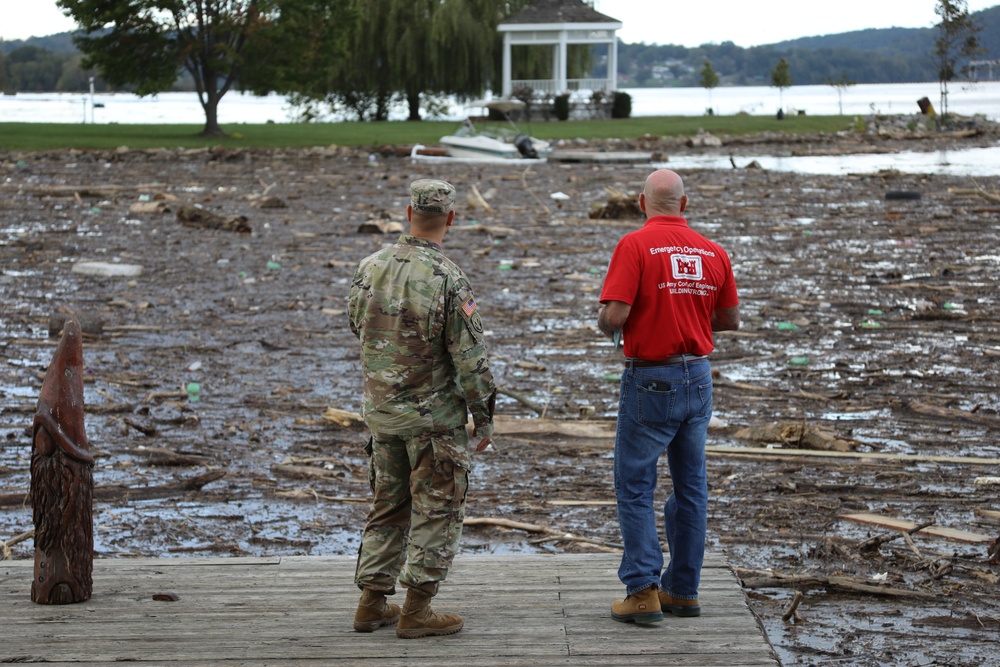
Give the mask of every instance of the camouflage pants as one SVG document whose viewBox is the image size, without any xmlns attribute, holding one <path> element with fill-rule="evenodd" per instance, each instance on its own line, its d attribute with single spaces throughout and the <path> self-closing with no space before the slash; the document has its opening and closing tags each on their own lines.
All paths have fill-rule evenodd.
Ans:
<svg viewBox="0 0 1000 667">
<path fill-rule="evenodd" d="M 431 595 L 436 594 L 439 582 L 445 579 L 460 542 L 468 483 L 469 454 L 467 431 L 462 427 L 449 432 L 411 436 L 374 435 L 370 443 L 370 474 L 374 496 L 363 533 L 354 580 L 359 587 L 394 593 L 397 579 L 403 587 L 419 589 Z"/>
</svg>

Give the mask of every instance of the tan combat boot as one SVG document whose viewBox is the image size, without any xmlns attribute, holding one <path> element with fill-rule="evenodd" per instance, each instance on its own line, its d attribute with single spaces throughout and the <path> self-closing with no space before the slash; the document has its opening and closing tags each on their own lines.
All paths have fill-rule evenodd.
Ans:
<svg viewBox="0 0 1000 667">
<path fill-rule="evenodd" d="M 397 637 L 406 639 L 454 634 L 461 630 L 464 623 L 462 617 L 456 614 L 439 614 L 430 609 L 431 596 L 417 589 L 409 588 L 396 631 Z"/>
<path fill-rule="evenodd" d="M 633 594 L 627 595 L 624 600 L 617 600 L 612 603 L 612 618 L 617 621 L 624 622 L 633 622 L 639 624 L 650 624 L 664 620 L 657 588 L 655 585 Z"/>
<path fill-rule="evenodd" d="M 354 630 L 358 632 L 372 632 L 380 627 L 395 624 L 399 619 L 401 610 L 398 605 L 387 603 L 385 593 L 371 589 L 365 588 L 362 593 L 354 620 Z"/>
</svg>

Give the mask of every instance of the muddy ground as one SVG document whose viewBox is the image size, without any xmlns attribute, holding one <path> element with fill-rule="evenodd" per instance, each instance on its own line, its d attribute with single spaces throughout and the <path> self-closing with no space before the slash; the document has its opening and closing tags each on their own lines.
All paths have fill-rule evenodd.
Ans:
<svg viewBox="0 0 1000 667">
<path fill-rule="evenodd" d="M 30 508 L 26 506 L 31 418 L 62 314 L 75 312 L 93 332 L 85 341 L 87 431 L 97 458 L 96 546 L 99 557 L 352 554 L 365 513 L 367 492 L 362 425 L 336 422 L 330 409 L 359 409 L 359 352 L 343 311 L 355 263 L 397 235 L 358 231 L 364 222 L 403 222 L 408 181 L 429 175 L 453 181 L 463 196 L 475 186 L 489 207 L 462 205 L 444 250 L 467 270 L 481 304 L 495 376 L 502 389 L 498 450 L 478 456 L 467 516 L 530 522 L 552 533 L 469 525 L 462 546 L 468 552 L 584 551 L 613 549 L 619 538 L 610 476 L 620 360 L 594 327 L 598 294 L 611 250 L 618 237 L 642 224 L 636 216 L 592 220 L 590 210 L 608 204 L 609 188 L 636 195 L 650 164 L 551 163 L 530 166 L 414 164 L 392 151 L 366 152 L 326 149 L 277 151 L 134 151 L 0 155 L 0 502 L 0 537 L 10 558 L 32 557 Z M 998 278 L 1000 274 L 1000 179 L 885 173 L 834 177 L 735 169 L 685 172 L 691 225 L 730 249 L 742 298 L 743 330 L 716 338 L 716 420 L 710 433 L 710 547 L 727 554 L 784 665 L 994 665 L 1000 632 L 999 569 L 987 543 L 913 535 L 841 518 L 859 511 L 968 531 L 992 540 L 1000 533 L 998 488 L 981 479 L 997 475 L 1000 443 Z M 806 138 L 775 145 L 761 137 L 756 154 L 934 148 L 941 140 L 842 142 Z M 83 261 L 142 266 L 140 276 L 102 277 L 73 271 Z M 181 223 L 187 205 L 218 214 L 244 232 Z M 858 454 L 840 458 L 802 455 L 807 441 L 837 446 Z M 671 155 L 698 149 L 653 140 L 627 147 Z M 950 149 L 997 143 L 996 135 L 946 140 Z M 804 594 L 793 617 L 782 619 L 797 589 Z M 860 543 L 878 535 L 896 538 L 865 550 Z M 737 157 L 749 150 L 746 142 L 721 148 Z"/>
</svg>

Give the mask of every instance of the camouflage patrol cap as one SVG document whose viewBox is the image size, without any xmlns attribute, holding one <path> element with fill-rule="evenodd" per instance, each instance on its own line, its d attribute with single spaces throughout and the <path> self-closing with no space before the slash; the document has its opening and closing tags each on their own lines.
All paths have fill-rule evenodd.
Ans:
<svg viewBox="0 0 1000 667">
<path fill-rule="evenodd" d="M 420 179 L 411 183 L 410 187 L 411 195 L 411 205 L 413 210 L 438 213 L 444 213 L 454 210 L 456 192 L 454 186 L 445 181 L 433 179 Z"/>
</svg>

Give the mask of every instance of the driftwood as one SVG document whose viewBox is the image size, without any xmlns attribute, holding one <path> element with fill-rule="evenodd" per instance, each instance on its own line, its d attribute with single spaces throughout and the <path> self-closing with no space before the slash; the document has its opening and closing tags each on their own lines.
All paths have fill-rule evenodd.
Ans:
<svg viewBox="0 0 1000 667">
<path fill-rule="evenodd" d="M 802 619 L 797 610 L 801 602 L 804 598 L 804 595 L 802 591 L 796 591 L 788 608 L 782 616 L 782 620 L 786 622 L 793 620 L 797 622 L 801 621 Z"/>
<path fill-rule="evenodd" d="M 870 524 L 892 529 L 911 534 L 919 534 L 966 543 L 979 544 L 991 542 L 993 538 L 987 535 L 945 527 L 930 525 L 923 527 L 914 522 L 870 513 L 841 514 L 840 518 L 860 523 Z"/>
<path fill-rule="evenodd" d="M 1000 417 L 979 414 L 962 410 L 937 406 L 917 400 L 910 400 L 905 406 L 912 411 L 922 415 L 950 420 L 959 420 L 978 424 L 993 428 L 1000 428 Z"/>
<path fill-rule="evenodd" d="M 606 190 L 609 197 L 604 205 L 594 205 L 588 214 L 590 219 L 642 219 L 644 214 L 639 207 L 637 198 L 625 192 L 607 186 Z"/>
<path fill-rule="evenodd" d="M 230 218 L 225 217 L 195 206 L 185 205 L 179 209 L 176 216 L 178 221 L 185 226 L 207 229 L 214 229 L 244 233 L 250 233 L 252 229 L 246 216 L 237 216 Z"/>
<path fill-rule="evenodd" d="M 396 221 L 384 219 L 372 219 L 360 224 L 358 228 L 358 233 L 391 234 L 398 234 L 404 232 L 404 226 L 400 223 Z"/>
<path fill-rule="evenodd" d="M 868 539 L 858 545 L 858 551 L 864 553 L 876 551 L 884 544 L 903 536 L 907 536 L 933 525 L 934 521 L 929 521 L 917 525 L 903 533 L 879 535 Z M 912 540 L 907 543 L 912 545 Z"/>
<path fill-rule="evenodd" d="M 551 541 L 586 543 L 612 549 L 619 550 L 623 548 L 622 544 L 613 543 L 598 539 L 574 535 L 554 528 L 537 524 L 532 524 L 499 518 L 487 517 L 470 518 L 466 517 L 463 522 L 463 526 L 493 526 L 532 533 L 540 533 L 546 536 L 532 541 L 536 543 Z"/>
<path fill-rule="evenodd" d="M 47 372 L 39 397 L 33 427 L 33 447 L 31 459 L 31 500 L 35 530 L 35 562 L 31 593 L 31 600 L 40 604 L 67 604 L 89 600 L 92 592 L 93 550 L 93 457 L 90 453 L 84 429 L 84 412 L 82 332 L 78 320 L 71 318 L 66 321 L 62 337 Z"/>
<path fill-rule="evenodd" d="M 94 499 L 107 502 L 126 500 L 133 501 L 171 497 L 193 491 L 200 491 L 204 486 L 225 476 L 227 472 L 220 470 L 213 470 L 188 479 L 157 486 L 145 487 L 108 486 L 98 487 L 94 489 Z"/>
<path fill-rule="evenodd" d="M 122 485 L 112 485 L 95 487 L 93 491 L 93 499 L 105 502 L 131 501 L 157 499 L 180 495 L 188 492 L 201 490 L 204 486 L 225 476 L 227 472 L 219 470 L 214 470 L 188 479 L 157 486 L 139 487 L 130 487 Z M 6 493 L 0 495 L 0 507 L 21 505 L 25 503 L 28 496 L 22 493 Z"/>
<path fill-rule="evenodd" d="M 0 560 L 12 560 L 12 553 L 10 548 L 21 542 L 34 537 L 35 531 L 33 529 L 15 536 L 5 541 L 0 541 Z"/>
<path fill-rule="evenodd" d="M 869 580 L 855 577 L 841 576 L 829 576 L 814 574 L 783 574 L 767 571 L 734 568 L 735 572 L 740 579 L 743 587 L 749 589 L 772 588 L 787 588 L 799 590 L 822 588 L 833 591 L 889 597 L 919 599 L 933 599 L 939 597 L 932 593 L 902 589 L 879 585 Z"/>
<path fill-rule="evenodd" d="M 821 428 L 801 423 L 789 423 L 764 424 L 741 429 L 734 433 L 736 437 L 757 442 L 775 443 L 800 449 L 847 452 L 852 450 L 856 444 L 854 441 L 839 438 L 831 432 Z"/>
<path fill-rule="evenodd" d="M 48 335 L 52 338 L 59 336 L 63 329 L 67 320 L 74 317 L 78 322 L 81 328 L 82 333 L 90 335 L 99 336 L 103 333 L 104 321 L 99 315 L 93 314 L 80 313 L 71 315 L 64 313 L 54 313 L 49 316 L 48 325 Z"/>
</svg>

